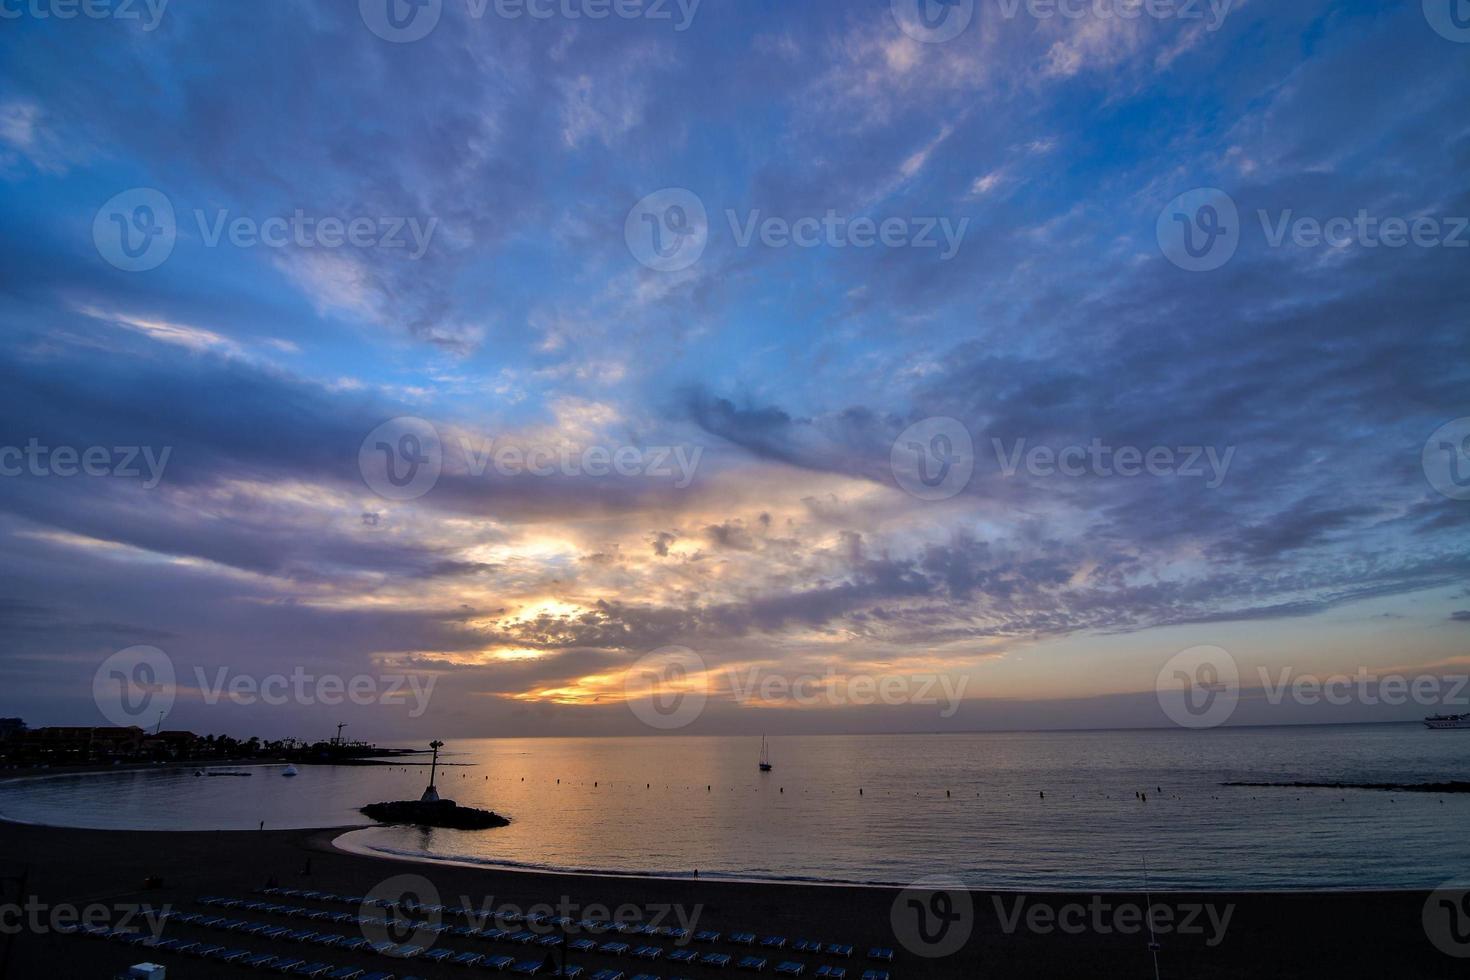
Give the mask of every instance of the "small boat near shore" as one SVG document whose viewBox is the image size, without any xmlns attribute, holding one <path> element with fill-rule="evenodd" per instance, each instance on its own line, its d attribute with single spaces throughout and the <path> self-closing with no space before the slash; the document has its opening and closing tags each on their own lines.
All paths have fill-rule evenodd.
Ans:
<svg viewBox="0 0 1470 980">
<path fill-rule="evenodd" d="M 280 773 L 284 777 L 294 777 L 299 775 L 299 770 L 293 765 L 289 765 Z"/>
<path fill-rule="evenodd" d="M 759 770 L 762 772 L 771 772 L 773 768 L 770 758 L 770 755 L 766 737 L 762 736 L 762 743 L 761 754 L 759 764 Z"/>
</svg>

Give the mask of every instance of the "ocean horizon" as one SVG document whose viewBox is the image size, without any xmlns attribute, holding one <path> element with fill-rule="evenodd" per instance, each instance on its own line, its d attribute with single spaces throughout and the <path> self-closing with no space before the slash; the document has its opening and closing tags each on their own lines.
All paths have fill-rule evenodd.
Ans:
<svg viewBox="0 0 1470 980">
<path fill-rule="evenodd" d="M 367 824 L 357 807 L 381 800 L 415 798 L 429 780 L 426 767 L 401 759 L 366 767 L 304 766 L 296 779 L 279 778 L 280 766 L 255 765 L 250 778 L 203 778 L 187 767 L 46 776 L 0 784 L 0 817 L 26 822 L 101 829 L 209 830 L 364 826 L 341 837 L 339 846 L 362 853 L 521 870 L 674 877 L 902 885 L 939 875 L 974 888 L 1267 890 L 1409 888 L 1439 885 L 1449 869 L 1470 867 L 1470 842 L 1459 830 L 1470 816 L 1470 796 L 1451 794 L 1220 785 L 1227 781 L 1420 782 L 1470 779 L 1459 733 L 1432 733 L 1417 724 L 1369 724 L 1170 731 L 788 736 L 770 739 L 775 771 L 757 771 L 760 738 L 720 736 L 463 740 L 442 753 L 437 781 L 441 795 L 509 817 L 509 827 L 480 832 Z"/>
</svg>

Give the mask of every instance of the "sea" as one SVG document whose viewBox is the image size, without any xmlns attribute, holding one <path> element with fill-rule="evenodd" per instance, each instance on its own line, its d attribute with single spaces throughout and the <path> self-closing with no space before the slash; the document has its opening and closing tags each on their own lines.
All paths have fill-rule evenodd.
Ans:
<svg viewBox="0 0 1470 980">
<path fill-rule="evenodd" d="M 301 766 L 298 777 L 285 777 L 279 764 L 237 767 L 250 776 L 196 776 L 193 769 L 163 768 L 35 777 L 0 783 L 0 814 L 10 820 L 75 827 L 173 830 L 348 827 L 338 846 L 376 854 L 541 871 L 904 885 L 940 878 L 979 888 L 1084 890 L 1150 888 L 1258 890 L 1434 887 L 1470 875 L 1470 795 L 1327 789 L 1227 787 L 1227 781 L 1470 782 L 1470 731 L 1431 732 L 1416 723 L 1342 726 L 1124 731 L 774 737 L 772 773 L 758 772 L 760 737 L 662 737 L 461 740 L 442 752 L 436 781 L 440 795 L 510 817 L 509 827 L 477 832 L 368 825 L 356 808 L 373 801 L 417 798 L 428 781 L 427 757 L 414 756 L 371 767 Z"/>
</svg>

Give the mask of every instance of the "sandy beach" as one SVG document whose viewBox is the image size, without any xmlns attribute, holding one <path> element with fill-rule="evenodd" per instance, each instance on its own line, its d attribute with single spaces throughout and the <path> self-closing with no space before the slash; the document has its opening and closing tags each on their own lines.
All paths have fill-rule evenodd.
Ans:
<svg viewBox="0 0 1470 980">
<path fill-rule="evenodd" d="M 955 932 L 969 932 L 958 952 L 935 958 L 915 954 L 895 931 L 893 912 L 898 889 L 600 877 L 528 873 L 409 862 L 345 853 L 331 846 L 339 831 L 191 832 L 93 831 L 6 824 L 0 830 L 0 873 L 27 872 L 28 921 L 12 937 L 10 977 L 107 977 L 127 965 L 153 958 L 167 967 L 169 977 L 244 977 L 265 975 L 258 970 L 137 948 L 57 930 L 50 924 L 73 908 L 106 907 L 113 922 L 140 906 L 202 912 L 201 896 L 249 897 L 272 879 L 281 887 L 359 897 L 404 874 L 426 878 L 444 905 L 528 911 L 548 906 L 575 919 L 631 913 L 692 929 L 849 943 L 856 947 L 851 959 L 739 946 L 726 941 L 690 948 L 764 957 L 768 974 L 783 960 L 804 963 L 809 977 L 821 963 L 842 966 L 854 980 L 872 968 L 907 977 L 1152 977 L 1148 939 L 1127 912 L 1144 904 L 1140 894 L 969 892 L 970 916 L 957 905 L 933 910 L 957 918 Z M 1426 893 L 1365 891 L 1313 893 L 1154 893 L 1152 900 L 1178 927 L 1158 937 L 1161 977 L 1455 976 L 1461 964 L 1433 948 L 1420 922 Z M 485 971 L 304 946 L 165 921 L 163 937 L 204 942 L 424 978 L 474 976 Z M 594 953 L 571 957 L 590 974 L 602 969 L 657 976 L 715 976 L 732 971 Z M 517 961 L 544 957 L 545 951 L 444 934 L 434 944 L 455 950 L 513 955 Z M 273 899 L 313 909 L 358 911 L 354 906 L 304 899 Z M 232 910 L 223 915 L 304 926 L 273 914 Z M 891 965 L 867 960 L 869 946 L 891 947 L 896 955 Z M 680 948 L 673 939 L 649 940 L 670 952 Z M 361 926 L 335 926 L 345 936 L 361 935 Z M 9 884 L 4 899 L 17 905 L 15 884 Z M 134 914 L 133 925 L 148 930 L 149 920 Z"/>
</svg>

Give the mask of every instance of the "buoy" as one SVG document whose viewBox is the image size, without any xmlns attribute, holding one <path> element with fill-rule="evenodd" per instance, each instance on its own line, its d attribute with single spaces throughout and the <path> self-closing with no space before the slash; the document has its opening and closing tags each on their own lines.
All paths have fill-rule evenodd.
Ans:
<svg viewBox="0 0 1470 980">
<path fill-rule="evenodd" d="M 863 795 L 863 790 L 861 787 L 859 790 L 859 794 L 860 796 Z"/>
<path fill-rule="evenodd" d="M 946 797 L 949 798 L 951 797 L 951 792 L 948 790 L 946 790 Z"/>
<path fill-rule="evenodd" d="M 1039 795 L 1041 799 L 1044 799 L 1045 797 L 1044 791 L 1040 791 Z"/>
</svg>

